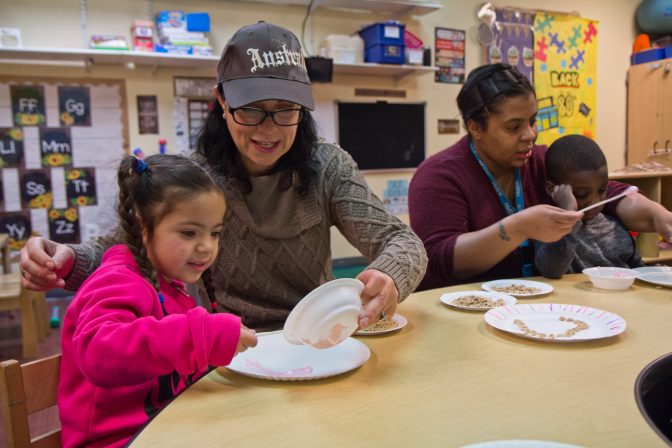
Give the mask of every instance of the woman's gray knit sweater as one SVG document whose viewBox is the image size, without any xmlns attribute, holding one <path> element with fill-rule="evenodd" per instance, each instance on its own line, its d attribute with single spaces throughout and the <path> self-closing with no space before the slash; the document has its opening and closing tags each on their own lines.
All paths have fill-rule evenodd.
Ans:
<svg viewBox="0 0 672 448">
<path fill-rule="evenodd" d="M 279 173 L 252 178 L 252 192 L 244 195 L 236 187 L 227 187 L 227 214 L 218 257 L 212 268 L 214 286 L 219 309 L 240 316 L 246 326 L 262 331 L 282 328 L 286 317 L 299 300 L 321 284 L 333 279 L 331 258 L 330 227 L 335 225 L 352 245 L 356 247 L 370 263 L 368 267 L 384 272 L 394 279 L 401 301 L 413 291 L 424 276 L 427 260 L 423 244 L 408 226 L 389 214 L 380 200 L 371 191 L 350 155 L 336 145 L 317 143 L 313 152 L 316 170 L 319 174 L 307 193 L 299 196 L 294 188 L 278 191 Z M 73 247 L 76 254 L 75 266 L 65 286 L 75 290 L 98 265 L 106 246 L 99 239 Z"/>
</svg>

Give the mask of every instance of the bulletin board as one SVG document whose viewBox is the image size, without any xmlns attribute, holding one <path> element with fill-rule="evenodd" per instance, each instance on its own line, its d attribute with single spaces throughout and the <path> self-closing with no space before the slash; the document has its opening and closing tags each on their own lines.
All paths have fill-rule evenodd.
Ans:
<svg viewBox="0 0 672 448">
<path fill-rule="evenodd" d="M 109 232 L 116 223 L 117 167 L 122 157 L 129 154 L 125 84 L 123 80 L 104 80 L 100 79 L 0 77 L 0 232 L 10 234 L 10 248 L 19 250 L 31 235 L 40 235 L 59 242 L 76 244 Z"/>
<path fill-rule="evenodd" d="M 579 134 L 595 140 L 597 95 L 597 65 L 598 21 L 574 16 L 550 13 L 537 13 L 534 21 L 535 49 L 534 75 L 538 106 L 537 120 L 539 133 L 537 144 L 549 145 L 561 136 L 569 134 Z"/>
<path fill-rule="evenodd" d="M 537 116 L 538 144 L 549 145 L 565 134 L 579 134 L 594 139 L 596 130 L 598 21 L 579 17 L 576 13 L 568 13 L 504 7 L 495 9 L 495 20 L 492 26 L 492 42 L 484 48 L 485 61 L 489 63 L 504 62 L 515 66 L 533 82 L 537 99 L 538 112 Z"/>
</svg>

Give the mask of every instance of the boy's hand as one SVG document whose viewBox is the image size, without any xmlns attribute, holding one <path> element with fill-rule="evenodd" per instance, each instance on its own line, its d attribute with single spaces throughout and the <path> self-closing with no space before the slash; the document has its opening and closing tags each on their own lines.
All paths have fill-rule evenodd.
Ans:
<svg viewBox="0 0 672 448">
<path fill-rule="evenodd" d="M 555 185 L 551 197 L 555 204 L 559 207 L 566 210 L 573 211 L 577 211 L 578 207 L 577 202 L 573 194 L 571 185 L 563 184 L 561 185 Z"/>
</svg>

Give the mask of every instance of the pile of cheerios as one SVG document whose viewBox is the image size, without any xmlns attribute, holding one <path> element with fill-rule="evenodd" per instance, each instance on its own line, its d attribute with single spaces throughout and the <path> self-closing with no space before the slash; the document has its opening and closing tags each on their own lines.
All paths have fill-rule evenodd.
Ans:
<svg viewBox="0 0 672 448">
<path fill-rule="evenodd" d="M 453 304 L 458 306 L 478 308 L 492 308 L 505 305 L 504 300 L 500 299 L 495 300 L 485 297 L 473 295 L 466 295 L 453 300 Z"/>
<path fill-rule="evenodd" d="M 516 319 L 512 322 L 527 336 L 545 339 L 569 338 L 581 331 L 588 329 L 589 325 L 585 322 L 577 319 L 560 316 L 558 320 L 570 323 L 575 323 L 574 327 L 567 330 L 563 333 L 553 334 L 548 334 L 541 332 L 539 332 L 529 329 L 525 323 L 519 319 Z"/>
<path fill-rule="evenodd" d="M 397 328 L 399 324 L 393 317 L 389 316 L 380 320 L 373 325 L 360 330 L 362 332 L 374 332 L 387 330 L 391 330 Z"/>
<path fill-rule="evenodd" d="M 493 287 L 492 289 L 497 292 L 505 293 L 510 294 L 535 294 L 541 292 L 541 289 L 517 284 L 513 284 L 508 286 L 500 287 Z"/>
</svg>

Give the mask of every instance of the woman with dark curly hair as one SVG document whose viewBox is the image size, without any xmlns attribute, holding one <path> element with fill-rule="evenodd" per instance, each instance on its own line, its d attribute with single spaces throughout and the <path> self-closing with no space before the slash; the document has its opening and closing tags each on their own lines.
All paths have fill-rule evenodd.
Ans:
<svg viewBox="0 0 672 448">
<path fill-rule="evenodd" d="M 260 330 L 280 329 L 295 304 L 311 290 L 332 279 L 330 228 L 334 225 L 365 257 L 370 264 L 358 277 L 365 285 L 361 295 L 363 310 L 359 320 L 360 327 L 371 325 L 382 316 L 394 313 L 398 302 L 406 298 L 422 279 L 426 266 L 426 254 L 419 238 L 404 224 L 387 212 L 383 204 L 372 192 L 349 154 L 337 146 L 317 140 L 312 112 L 314 105 L 311 87 L 298 39 L 288 30 L 269 23 L 261 22 L 240 28 L 225 47 L 217 69 L 216 102 L 202 131 L 196 156 L 201 164 L 222 175 L 228 205 L 227 220 L 222 234 L 220 255 L 212 270 L 216 298 L 221 310 L 239 315 L 246 326 Z M 64 246 L 39 238 L 30 240 L 23 250 L 20 263 L 26 287 L 41 290 L 62 286 L 75 290 L 97 264 L 103 249 L 98 242 L 77 246 Z"/>
</svg>

